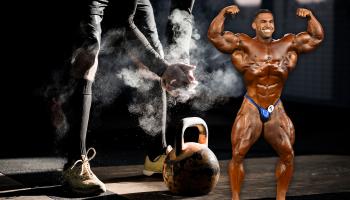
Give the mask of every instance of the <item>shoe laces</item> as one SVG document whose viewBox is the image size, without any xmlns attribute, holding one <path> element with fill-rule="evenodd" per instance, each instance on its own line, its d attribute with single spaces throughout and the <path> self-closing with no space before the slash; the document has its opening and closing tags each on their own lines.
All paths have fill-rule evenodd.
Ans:
<svg viewBox="0 0 350 200">
<path fill-rule="evenodd" d="M 80 175 L 83 175 L 84 173 L 84 169 L 85 167 L 85 171 L 89 174 L 87 175 L 92 176 L 93 174 L 93 173 L 90 168 L 89 163 L 89 161 L 93 159 L 94 158 L 96 154 L 96 150 L 93 148 L 89 148 L 86 154 L 87 155 L 81 155 L 82 159 L 78 160 L 74 163 L 70 169 L 72 170 L 78 163 L 82 163 L 82 165 Z M 90 151 L 92 151 L 93 152 L 91 157 L 88 157 Z"/>
</svg>

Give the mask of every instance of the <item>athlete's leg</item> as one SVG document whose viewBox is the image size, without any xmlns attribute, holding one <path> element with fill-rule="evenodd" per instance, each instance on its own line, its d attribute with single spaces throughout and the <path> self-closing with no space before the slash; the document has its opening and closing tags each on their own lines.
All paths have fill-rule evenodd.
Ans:
<svg viewBox="0 0 350 200">
<path fill-rule="evenodd" d="M 240 191 L 244 176 L 243 160 L 248 151 L 251 147 L 254 144 L 261 134 L 262 128 L 262 123 L 260 120 L 259 114 L 257 109 L 245 99 L 233 125 L 231 134 L 232 150 L 232 160 L 230 161 L 228 170 L 229 174 L 231 187 L 232 197 L 233 200 L 239 200 Z"/>
<path fill-rule="evenodd" d="M 88 126 L 89 116 L 92 98 L 92 85 L 98 65 L 98 54 L 100 47 L 101 32 L 100 23 L 103 16 L 95 15 L 91 15 L 81 23 L 82 44 L 74 52 L 72 57 L 71 77 L 71 83 L 74 88 L 73 94 L 70 98 L 70 102 L 71 115 L 68 120 L 70 124 L 69 137 L 70 148 L 68 152 L 68 164 L 72 164 L 76 159 L 81 157 L 81 155 L 86 155 L 86 134 Z M 78 152 L 76 147 L 80 147 Z M 79 133 L 79 138 L 77 136 Z M 79 139 L 78 143 L 77 139 Z"/>
<path fill-rule="evenodd" d="M 293 173 L 294 163 L 293 165 L 294 157 L 293 145 L 294 143 L 295 133 L 293 125 L 291 121 L 285 112 L 282 103 L 279 103 L 276 107 L 271 116 L 270 120 L 264 124 L 264 137 L 269 144 L 273 147 L 278 154 L 280 158 L 277 164 L 275 173 L 277 181 L 277 200 L 285 200 L 286 193 Z"/>
<path fill-rule="evenodd" d="M 101 29 L 100 25 L 102 18 L 103 10 L 107 5 L 107 1 L 92 1 L 89 7 L 89 15 L 84 18 L 80 25 L 81 43 L 78 48 L 74 51 L 71 62 L 71 69 L 70 73 L 72 86 L 74 90 L 73 94 L 70 98 L 70 104 L 71 115 L 67 117 L 70 124 L 70 129 L 68 133 L 69 144 L 68 155 L 68 161 L 63 172 L 63 177 L 65 182 L 73 192 L 86 195 L 88 194 L 101 193 L 106 191 L 106 187 L 94 174 L 90 168 L 89 162 L 95 155 L 95 151 L 92 147 L 87 153 L 86 146 L 86 137 L 92 98 L 92 84 L 94 80 L 98 64 L 98 54 L 100 49 L 101 35 Z M 92 151 L 92 155 L 87 154 Z"/>
</svg>

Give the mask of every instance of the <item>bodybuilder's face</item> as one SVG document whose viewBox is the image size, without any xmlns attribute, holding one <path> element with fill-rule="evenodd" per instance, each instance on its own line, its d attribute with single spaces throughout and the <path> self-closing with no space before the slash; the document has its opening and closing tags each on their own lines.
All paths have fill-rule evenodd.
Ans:
<svg viewBox="0 0 350 200">
<path fill-rule="evenodd" d="M 271 38 L 274 31 L 274 19 L 272 14 L 270 13 L 260 13 L 255 19 L 252 25 L 253 29 L 255 29 L 257 35 L 265 39 L 267 39 Z"/>
</svg>

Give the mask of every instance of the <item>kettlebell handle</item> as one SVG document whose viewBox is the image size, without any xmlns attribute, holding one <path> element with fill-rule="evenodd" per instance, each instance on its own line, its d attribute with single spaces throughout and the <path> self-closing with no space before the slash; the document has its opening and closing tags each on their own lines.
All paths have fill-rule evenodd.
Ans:
<svg viewBox="0 0 350 200">
<path fill-rule="evenodd" d="M 198 143 L 208 146 L 208 128 L 206 122 L 202 119 L 198 117 L 186 117 L 188 118 L 183 118 L 181 121 L 182 129 L 180 137 L 179 136 L 176 140 L 176 153 L 177 155 L 181 152 L 184 145 L 184 134 L 187 128 L 192 127 L 197 127 L 199 132 Z"/>
</svg>

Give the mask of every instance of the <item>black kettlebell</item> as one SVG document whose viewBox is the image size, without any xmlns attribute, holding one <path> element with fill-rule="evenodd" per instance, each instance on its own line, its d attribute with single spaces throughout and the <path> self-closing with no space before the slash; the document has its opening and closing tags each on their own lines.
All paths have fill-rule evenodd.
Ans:
<svg viewBox="0 0 350 200">
<path fill-rule="evenodd" d="M 208 194 L 217 184 L 220 174 L 220 168 L 219 163 L 215 155 L 208 147 L 208 129 L 204 120 L 198 117 L 190 117 L 182 119 L 182 132 L 176 138 L 175 143 L 175 147 L 168 153 L 164 162 L 163 171 L 163 178 L 166 185 L 172 193 L 186 195 L 201 195 Z M 197 127 L 199 131 L 199 136 L 198 143 L 194 142 L 188 142 L 184 143 L 184 136 L 185 130 L 189 127 Z"/>
</svg>

